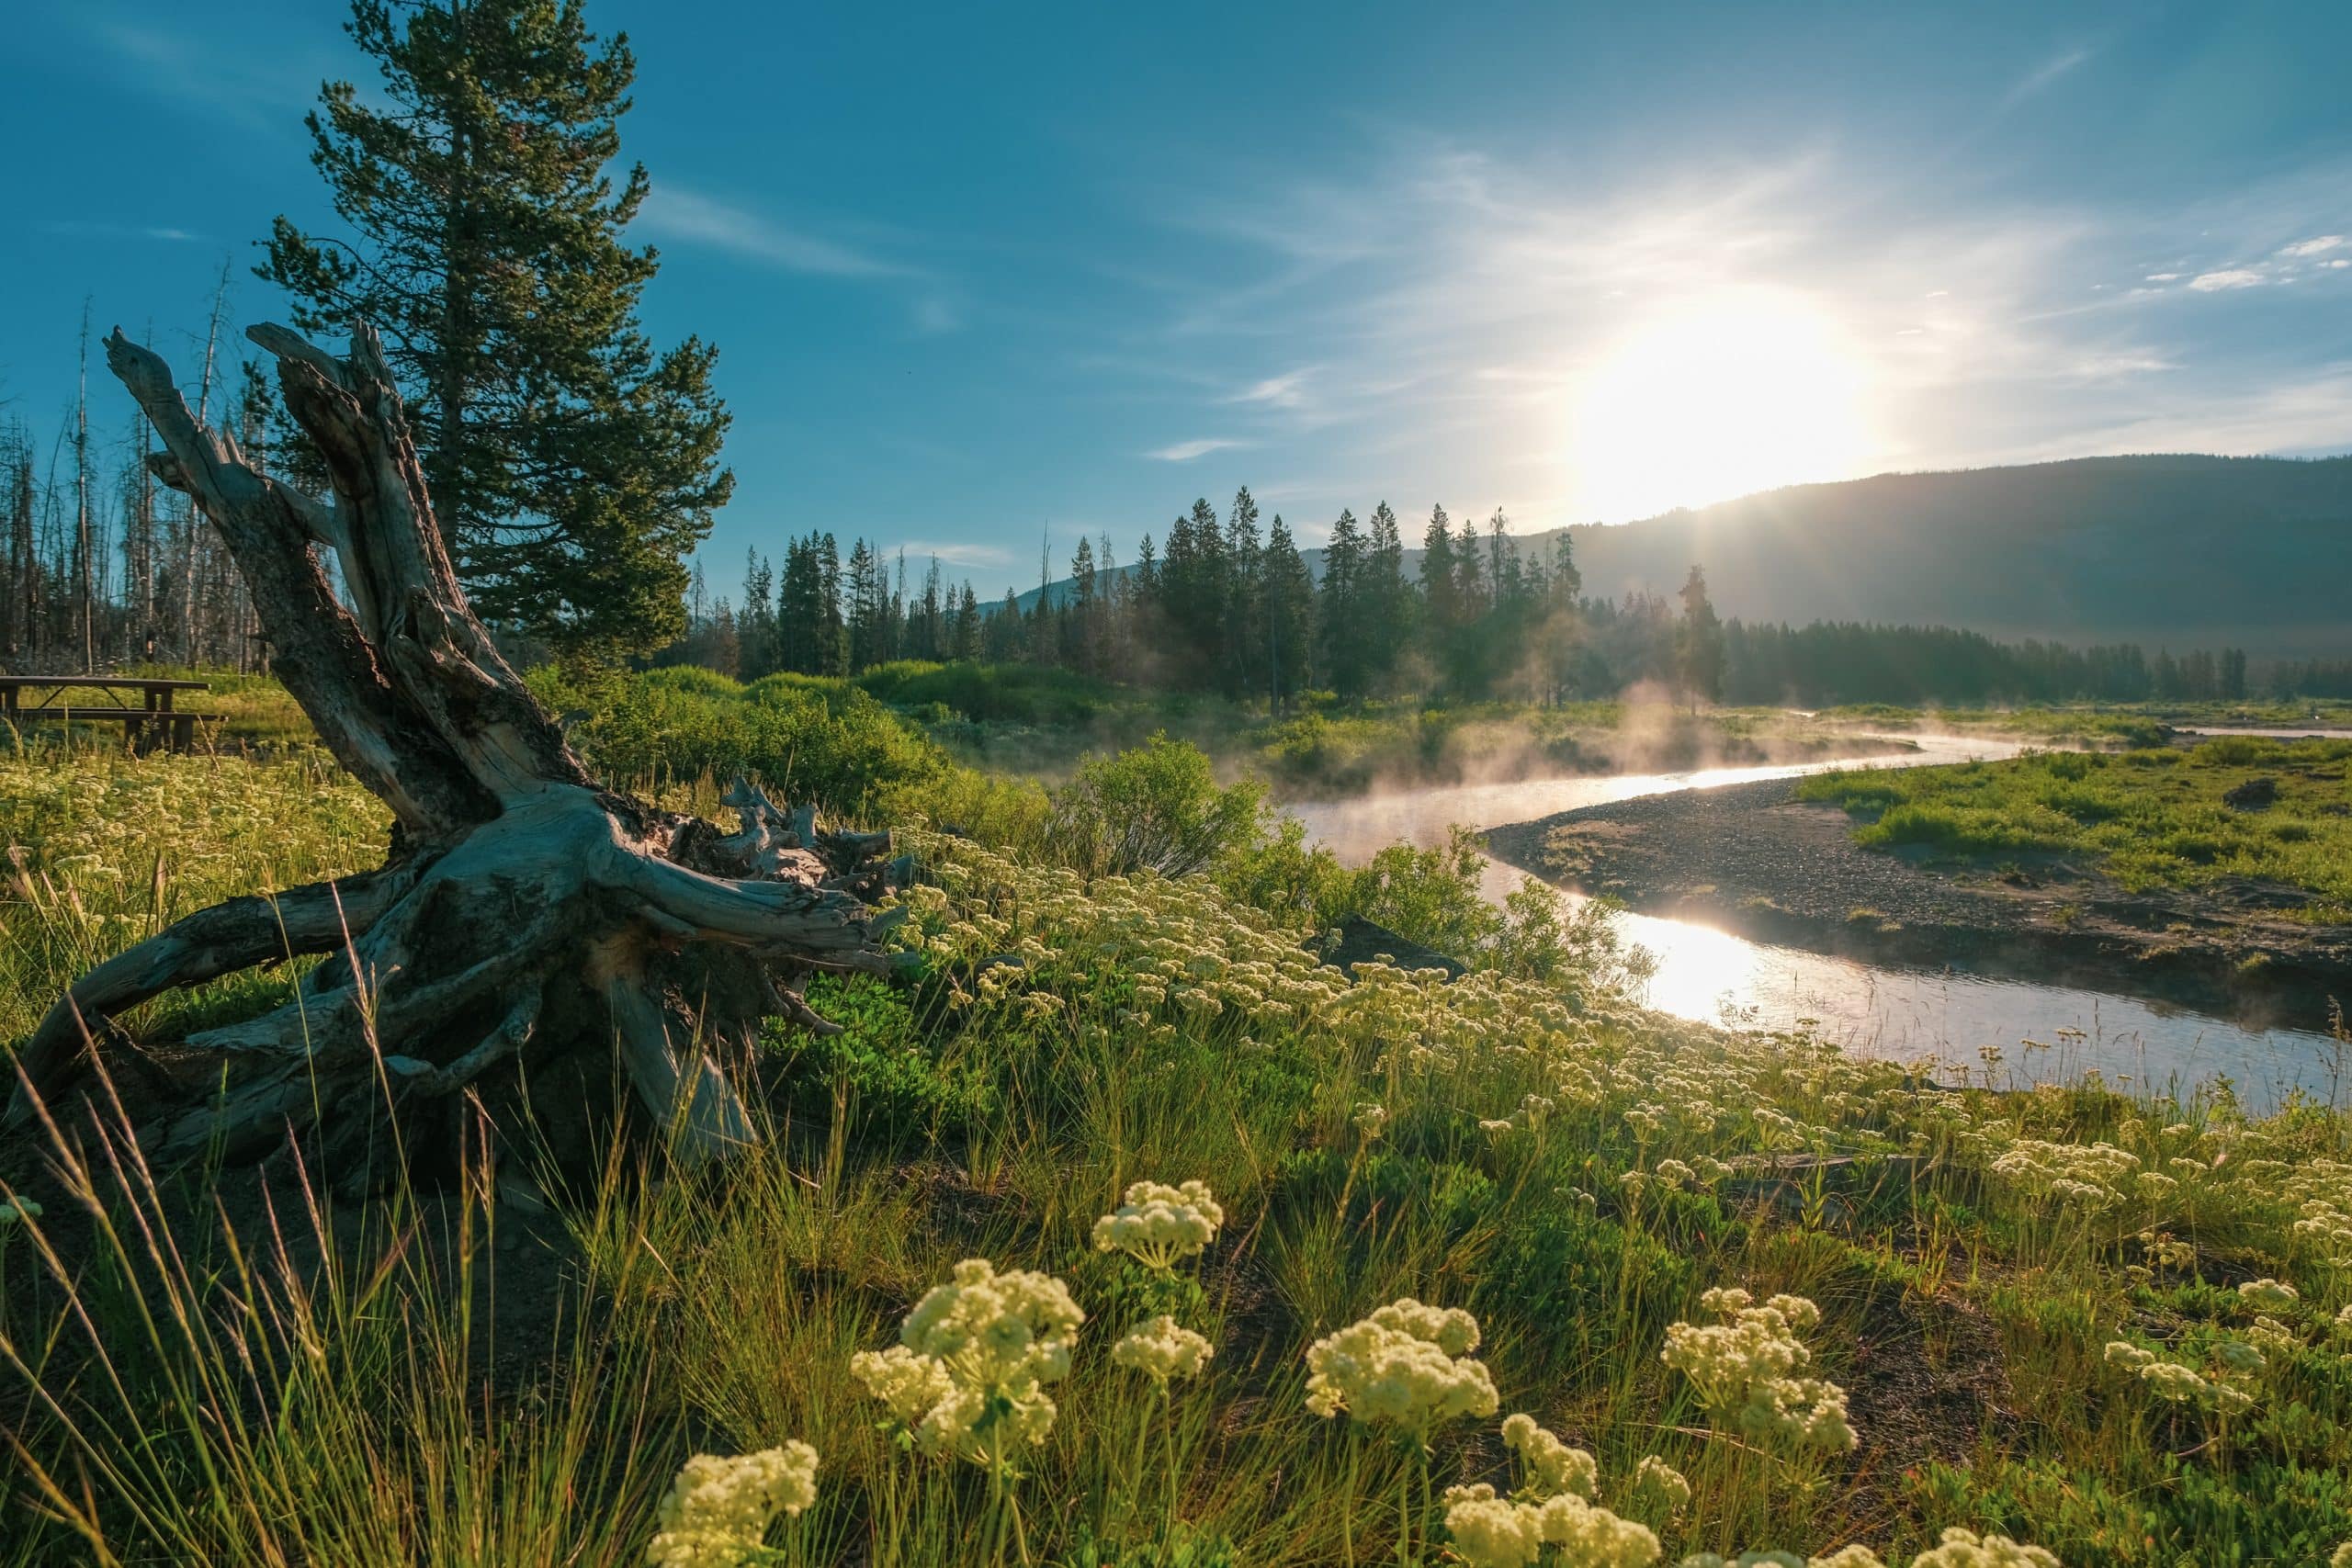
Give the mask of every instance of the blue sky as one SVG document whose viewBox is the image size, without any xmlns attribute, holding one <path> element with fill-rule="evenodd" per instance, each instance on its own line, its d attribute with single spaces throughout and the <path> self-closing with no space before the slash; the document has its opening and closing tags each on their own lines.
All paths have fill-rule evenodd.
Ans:
<svg viewBox="0 0 2352 1568">
<path fill-rule="evenodd" d="M 2352 448 L 2352 8 L 2338 5 L 790 6 L 589 1 L 593 26 L 629 32 L 641 74 L 624 143 L 655 180 L 640 231 L 666 257 L 644 314 L 663 342 L 695 331 L 719 343 L 739 489 L 706 552 L 715 590 L 733 586 L 742 551 L 815 526 L 939 554 L 988 593 L 1035 581 L 1043 529 L 1059 566 L 1081 529 L 1131 547 L 1203 493 L 1222 503 L 1244 481 L 1313 543 L 1343 506 L 1482 515 L 1505 506 L 1521 530 L 1633 515 L 1776 482 L 2116 451 L 2324 452 Z M 322 77 L 362 74 L 334 3 L 36 4 L 12 8 L 0 51 L 0 131 L 10 150 L 0 227 L 0 398 L 45 428 L 68 406 L 80 310 L 156 339 L 191 371 L 213 276 L 233 257 L 240 323 L 280 313 L 247 266 L 274 214 L 327 222 L 299 121 Z M 128 403 L 107 386 L 94 417 L 127 430 Z"/>
</svg>

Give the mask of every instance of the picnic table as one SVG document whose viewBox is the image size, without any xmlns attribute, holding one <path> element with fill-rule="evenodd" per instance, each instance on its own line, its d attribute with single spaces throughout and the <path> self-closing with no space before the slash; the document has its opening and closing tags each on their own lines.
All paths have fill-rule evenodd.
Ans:
<svg viewBox="0 0 2352 1568">
<path fill-rule="evenodd" d="M 197 721 L 219 718 L 220 715 L 175 708 L 176 693 L 209 690 L 206 681 L 95 673 L 51 675 L 0 675 L 0 719 L 20 734 L 28 724 L 53 723 L 109 722 L 123 725 L 127 742 L 142 753 L 163 744 L 178 752 L 192 747 Z M 114 699 L 104 703 L 72 703 L 67 700 L 72 694 L 94 690 Z"/>
</svg>

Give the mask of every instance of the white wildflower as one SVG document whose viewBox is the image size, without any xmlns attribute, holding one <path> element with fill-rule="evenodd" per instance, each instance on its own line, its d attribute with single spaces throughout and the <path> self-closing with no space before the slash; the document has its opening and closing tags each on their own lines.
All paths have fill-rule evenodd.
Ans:
<svg viewBox="0 0 2352 1568">
<path fill-rule="evenodd" d="M 1532 1416 L 1522 1413 L 1510 1416 L 1500 1428 L 1506 1444 L 1517 1455 L 1525 1476 L 1523 1492 L 1534 1501 L 1569 1493 L 1590 1501 L 1598 1488 L 1597 1462 L 1589 1451 L 1570 1446 L 1541 1426 Z"/>
<path fill-rule="evenodd" d="M 1476 1320 L 1458 1309 L 1437 1309 L 1408 1297 L 1376 1310 L 1371 1316 L 1315 1342 L 1308 1352 L 1307 1407 L 1327 1419 L 1344 1411 L 1355 1421 L 1393 1425 L 1412 1440 L 1421 1441 L 1436 1425 L 1462 1415 L 1489 1416 L 1499 1401 L 1487 1368 L 1465 1354 L 1479 1342 Z"/>
<path fill-rule="evenodd" d="M 1156 1270 L 1166 1271 L 1177 1261 L 1202 1252 L 1214 1239 L 1225 1215 L 1204 1181 L 1189 1180 L 1176 1187 L 1146 1180 L 1130 1184 L 1118 1209 L 1096 1220 L 1091 1237 L 1097 1251 L 1125 1251 Z"/>
<path fill-rule="evenodd" d="M 658 1508 L 659 1530 L 650 1546 L 647 1562 L 660 1568 L 729 1568 L 760 1546 L 769 1526 L 780 1515 L 797 1516 L 814 1502 L 819 1455 L 808 1443 L 795 1440 L 779 1447 L 733 1458 L 700 1454 L 686 1461 Z"/>
<path fill-rule="evenodd" d="M 1689 1504 L 1692 1494 L 1691 1485 L 1683 1473 L 1655 1454 L 1644 1457 L 1636 1467 L 1628 1488 L 1637 1494 L 1646 1491 L 1654 1492 L 1666 1501 L 1669 1512 L 1679 1512 Z"/>
<path fill-rule="evenodd" d="M 1940 1545 L 1912 1559 L 1911 1568 L 2063 1568 L 2058 1559 L 2045 1549 L 2019 1544 L 2005 1536 L 1991 1533 L 1981 1537 L 1956 1526 L 1943 1530 Z"/>
<path fill-rule="evenodd" d="M 1213 1346 L 1205 1337 L 1180 1325 L 1171 1315 L 1162 1314 L 1142 1328 L 1132 1332 L 1115 1343 L 1111 1353 L 1114 1363 L 1142 1372 L 1159 1385 L 1197 1375 L 1213 1354 Z"/>
<path fill-rule="evenodd" d="M 2290 1307 L 2300 1300 L 2300 1295 L 2293 1286 L 2271 1278 L 2265 1277 L 2242 1283 L 2238 1288 L 2238 1294 L 2245 1304 L 2265 1312 L 2276 1312 Z"/>
</svg>

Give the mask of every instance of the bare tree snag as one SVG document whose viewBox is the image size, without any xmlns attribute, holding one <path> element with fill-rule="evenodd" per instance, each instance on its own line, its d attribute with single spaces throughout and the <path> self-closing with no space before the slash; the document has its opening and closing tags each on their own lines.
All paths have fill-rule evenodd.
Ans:
<svg viewBox="0 0 2352 1568">
<path fill-rule="evenodd" d="M 153 469 L 210 517 L 247 582 L 277 671 L 336 758 L 390 807 L 395 822 L 387 865 L 359 877 L 226 903 L 193 915 L 90 971 L 52 1009 L 22 1051 L 15 1122 L 60 1087 L 88 1052 L 117 1037 L 110 1017 L 167 991 L 295 955 L 326 954 L 283 1008 L 146 1051 L 180 1092 L 159 1117 L 166 1153 L 272 1148 L 291 1131 L 335 1139 L 338 1122 L 469 1093 L 540 1126 L 584 1116 L 600 1090 L 648 1124 L 672 1130 L 688 1157 L 716 1158 L 758 1136 L 734 1071 L 767 1016 L 829 1029 L 797 994 L 811 970 L 891 972 L 870 904 L 885 888 L 888 834 L 826 834 L 808 809 L 786 813 L 745 782 L 729 791 L 736 831 L 661 810 L 598 784 L 494 646 L 453 574 L 400 400 L 373 332 L 361 327 L 340 359 L 277 326 L 248 333 L 277 358 L 285 404 L 326 460 L 332 500 L 304 496 L 247 464 L 232 436 L 191 413 L 161 358 L 114 333 L 106 356 L 164 441 Z"/>
</svg>

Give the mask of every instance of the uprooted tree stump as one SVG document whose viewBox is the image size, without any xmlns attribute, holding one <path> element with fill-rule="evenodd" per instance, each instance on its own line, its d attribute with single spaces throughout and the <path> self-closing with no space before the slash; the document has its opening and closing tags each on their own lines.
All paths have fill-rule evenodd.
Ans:
<svg viewBox="0 0 2352 1568">
<path fill-rule="evenodd" d="M 668 1134 L 684 1158 L 718 1158 L 758 1138 L 736 1074 L 766 1017 L 830 1030 L 800 997 L 811 971 L 891 972 L 871 902 L 884 888 L 888 835 L 821 833 L 811 809 L 785 814 L 740 780 L 726 798 L 741 818 L 736 832 L 651 807 L 597 782 L 494 646 L 455 579 L 396 388 L 374 333 L 361 326 L 342 359 L 278 327 L 248 334 L 276 357 L 285 405 L 325 460 L 333 499 L 322 502 L 256 470 L 228 434 L 196 421 L 159 357 L 114 333 L 106 356 L 163 438 L 156 476 L 191 496 L 216 525 L 244 578 L 278 673 L 336 759 L 388 806 L 394 821 L 386 864 L 365 874 L 229 901 L 192 915 L 88 972 L 56 1003 L 21 1050 L 12 1122 L 20 1123 L 96 1066 L 134 1060 L 153 1091 L 146 1132 L 164 1156 L 266 1154 L 291 1135 L 334 1147 L 469 1103 L 499 1123 L 528 1122 L 574 1156 L 591 1152 L 586 1128 L 610 1113 Z M 113 1016 L 168 991 L 300 955 L 324 955 L 284 1005 L 259 1017 L 130 1052 Z"/>
</svg>

